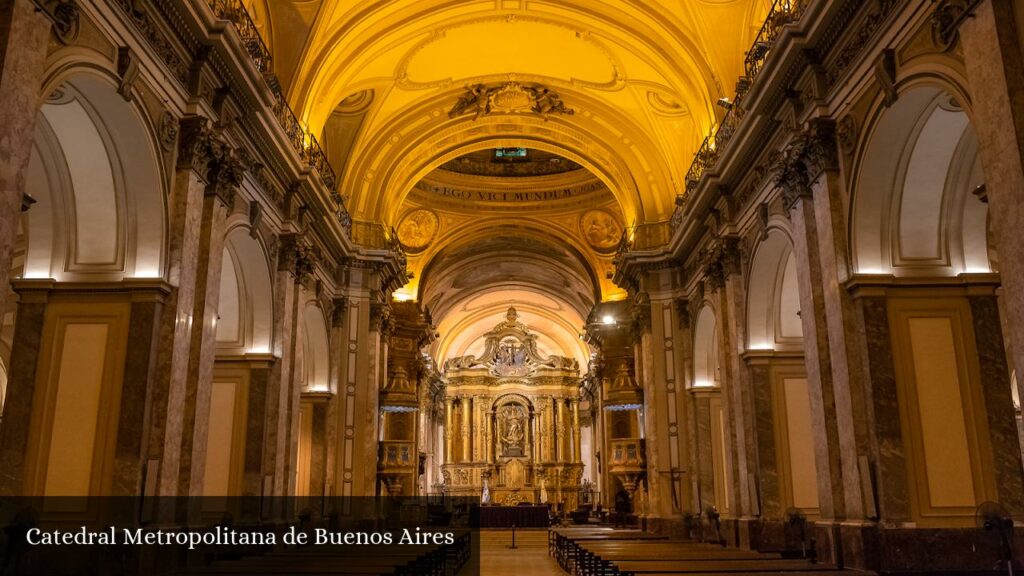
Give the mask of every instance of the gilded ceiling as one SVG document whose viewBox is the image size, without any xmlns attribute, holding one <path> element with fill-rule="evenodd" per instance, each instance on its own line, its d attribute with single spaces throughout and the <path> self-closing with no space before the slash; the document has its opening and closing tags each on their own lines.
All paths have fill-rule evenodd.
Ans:
<svg viewBox="0 0 1024 576">
<path fill-rule="evenodd" d="M 585 317 L 585 306 L 623 296 L 607 279 L 617 238 L 633 225 L 669 219 L 694 151 L 724 112 L 713 103 L 731 94 L 742 69 L 743 57 L 769 7 L 771 0 L 380 0 L 247 0 L 274 56 L 275 69 L 300 120 L 322 139 L 354 219 L 395 227 L 409 252 L 414 281 L 396 296 L 429 302 L 445 310 L 484 317 L 492 312 L 467 312 L 466 301 L 479 297 L 480 287 L 528 300 L 538 293 Z M 496 148 L 528 148 L 535 166 L 486 162 Z M 524 303 L 523 313 L 544 316 L 543 305 Z"/>
</svg>

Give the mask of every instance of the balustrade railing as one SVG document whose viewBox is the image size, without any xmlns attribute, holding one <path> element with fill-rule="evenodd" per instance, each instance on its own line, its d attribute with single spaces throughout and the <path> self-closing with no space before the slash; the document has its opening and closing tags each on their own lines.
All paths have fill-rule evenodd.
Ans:
<svg viewBox="0 0 1024 576">
<path fill-rule="evenodd" d="M 782 32 L 785 26 L 799 20 L 811 0 L 775 0 L 751 48 L 747 53 L 745 59 L 745 71 L 748 78 L 752 79 L 762 70 L 773 45 Z"/>
<path fill-rule="evenodd" d="M 744 65 L 746 76 L 738 83 L 742 87 L 732 101 L 726 104 L 728 109 L 721 121 L 704 140 L 694 157 L 686 175 L 685 188 L 678 200 L 676 212 L 671 220 L 673 228 L 681 222 L 681 213 L 706 172 L 715 166 L 725 147 L 735 134 L 744 116 L 744 110 L 740 105 L 743 95 L 763 68 L 775 42 L 781 34 L 785 26 L 797 22 L 803 14 L 811 0 L 775 0 L 749 51 L 746 53 Z"/>
<path fill-rule="evenodd" d="M 290 143 L 305 164 L 318 172 L 321 178 L 331 191 L 336 190 L 337 182 L 336 174 L 327 157 L 315 136 L 303 127 L 289 105 L 273 72 L 271 54 L 260 34 L 258 29 L 241 0 L 207 0 L 209 6 L 217 18 L 228 21 L 235 27 L 250 58 L 261 73 L 274 96 L 273 110 Z M 332 193 L 332 199 L 338 206 L 338 217 L 344 222 L 348 215 L 340 195 Z"/>
</svg>

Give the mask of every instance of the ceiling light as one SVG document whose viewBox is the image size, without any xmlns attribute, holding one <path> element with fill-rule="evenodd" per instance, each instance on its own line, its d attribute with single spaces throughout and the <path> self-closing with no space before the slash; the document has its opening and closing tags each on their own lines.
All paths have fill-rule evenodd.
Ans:
<svg viewBox="0 0 1024 576">
<path fill-rule="evenodd" d="M 602 323 L 606 325 L 611 325 L 615 324 L 615 319 L 613 316 L 609 315 L 605 315 L 602 319 Z"/>
</svg>

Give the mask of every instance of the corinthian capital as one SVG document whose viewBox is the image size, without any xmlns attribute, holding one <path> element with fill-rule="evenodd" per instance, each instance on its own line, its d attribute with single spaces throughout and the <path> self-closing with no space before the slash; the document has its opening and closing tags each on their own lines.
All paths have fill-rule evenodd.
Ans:
<svg viewBox="0 0 1024 576">
<path fill-rule="evenodd" d="M 780 154 L 773 168 L 774 175 L 773 180 L 774 185 L 781 190 L 784 208 L 788 211 L 794 207 L 800 197 L 810 196 L 812 192 L 812 185 L 823 172 L 836 169 L 838 164 L 835 131 L 832 123 L 816 122 L 796 136 Z"/>
<path fill-rule="evenodd" d="M 723 236 L 714 240 L 703 252 L 700 259 L 706 284 L 711 290 L 715 291 L 725 286 L 725 282 L 731 275 L 739 272 L 741 268 L 741 258 L 739 242 L 739 238 L 732 236 Z"/>
<path fill-rule="evenodd" d="M 207 176 L 208 182 L 205 193 L 217 197 L 227 206 L 232 206 L 234 202 L 234 197 L 247 169 L 247 165 L 237 153 L 221 143 L 222 149 L 219 153 L 219 158 L 210 165 Z"/>
</svg>

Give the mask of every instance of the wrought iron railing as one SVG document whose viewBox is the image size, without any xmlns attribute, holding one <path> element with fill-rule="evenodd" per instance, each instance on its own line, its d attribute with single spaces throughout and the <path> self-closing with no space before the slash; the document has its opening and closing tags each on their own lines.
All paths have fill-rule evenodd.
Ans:
<svg viewBox="0 0 1024 576">
<path fill-rule="evenodd" d="M 762 70 L 772 47 L 786 25 L 796 22 L 802 15 L 811 0 L 775 0 L 769 13 L 745 58 L 745 71 L 748 78 L 753 79 Z"/>
<path fill-rule="evenodd" d="M 271 53 L 264 42 L 255 24 L 240 0 L 207 0 L 210 6 L 216 16 L 220 19 L 230 21 L 235 27 L 250 57 L 260 72 L 265 75 L 273 74 Z"/>
<path fill-rule="evenodd" d="M 713 166 L 716 159 L 716 150 L 713 139 L 713 135 L 709 135 L 703 141 L 701 146 L 695 155 L 686 176 L 686 191 L 683 197 L 688 197 L 692 191 L 700 181 L 706 171 L 709 167 Z"/>
<path fill-rule="evenodd" d="M 706 172 L 715 166 L 724 149 L 734 136 L 744 116 L 744 111 L 740 104 L 743 96 L 758 73 L 762 70 L 774 44 L 786 25 L 797 22 L 803 14 L 811 0 L 775 0 L 750 49 L 746 54 L 744 64 L 746 76 L 740 79 L 736 95 L 732 101 L 725 103 L 728 109 L 722 120 L 705 139 L 695 155 L 687 172 L 684 191 L 677 200 L 677 207 L 671 221 L 673 228 L 682 222 L 681 215 L 695 190 Z"/>
<path fill-rule="evenodd" d="M 290 143 L 305 164 L 317 171 L 330 190 L 335 191 L 337 183 L 336 174 L 315 136 L 304 128 L 288 104 L 272 68 L 272 57 L 256 26 L 241 0 L 206 0 L 217 18 L 231 22 L 237 31 L 248 54 L 256 67 L 261 73 L 274 96 L 273 110 Z M 332 194 L 332 200 L 339 204 L 339 218 L 342 213 L 347 214 L 340 195 Z"/>
</svg>

